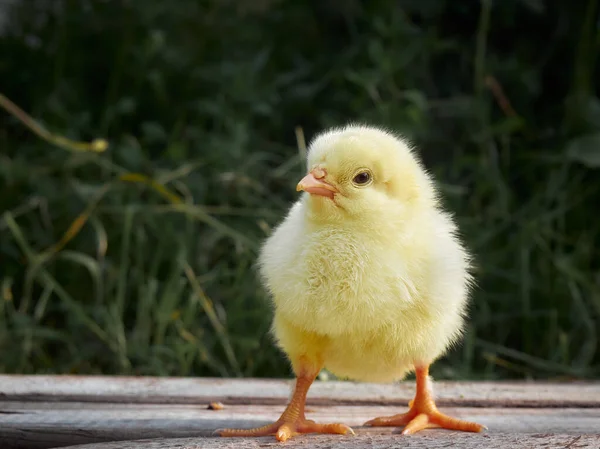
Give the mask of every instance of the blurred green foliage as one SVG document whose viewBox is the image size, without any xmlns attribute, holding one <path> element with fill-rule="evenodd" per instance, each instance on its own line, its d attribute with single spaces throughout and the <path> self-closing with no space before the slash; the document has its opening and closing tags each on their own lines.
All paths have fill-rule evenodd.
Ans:
<svg viewBox="0 0 600 449">
<path fill-rule="evenodd" d="M 561 2 L 547 0 L 475 1 L 388 1 L 178 0 L 70 1 L 18 0 L 5 4 L 0 43 L 0 90 L 52 132 L 77 140 L 108 139 L 111 147 L 104 153 L 70 152 L 41 140 L 10 115 L 0 110 L 0 371 L 18 373 L 124 373 L 161 375 L 288 376 L 288 364 L 269 338 L 270 308 L 255 272 L 256 250 L 296 197 L 294 185 L 305 170 L 294 131 L 301 126 L 308 140 L 323 128 L 356 120 L 392 127 L 413 140 L 440 183 L 447 206 L 457 214 L 464 235 L 477 260 L 478 287 L 473 298 L 468 332 L 462 345 L 434 366 L 433 375 L 446 378 L 591 377 L 600 375 L 599 325 L 600 321 L 600 230 L 595 209 L 600 203 L 599 1 Z"/>
</svg>

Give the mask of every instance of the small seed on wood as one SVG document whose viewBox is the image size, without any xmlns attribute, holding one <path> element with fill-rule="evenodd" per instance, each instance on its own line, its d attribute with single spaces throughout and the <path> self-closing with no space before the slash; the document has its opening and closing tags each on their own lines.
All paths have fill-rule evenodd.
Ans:
<svg viewBox="0 0 600 449">
<path fill-rule="evenodd" d="M 207 409 L 212 410 L 221 410 L 225 407 L 224 406 L 221 402 L 212 402 L 208 405 Z"/>
</svg>

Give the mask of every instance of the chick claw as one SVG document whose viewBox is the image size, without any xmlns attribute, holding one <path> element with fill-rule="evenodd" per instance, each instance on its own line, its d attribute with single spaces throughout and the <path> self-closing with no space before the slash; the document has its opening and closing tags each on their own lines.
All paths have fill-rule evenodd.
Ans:
<svg viewBox="0 0 600 449">
<path fill-rule="evenodd" d="M 294 436 L 301 434 L 315 433 L 328 434 L 350 434 L 355 435 L 353 429 L 346 425 L 340 423 L 324 424 L 317 424 L 314 420 L 298 419 L 295 421 L 280 419 L 274 423 L 259 428 L 251 429 L 221 429 L 216 432 L 223 437 L 252 437 L 274 435 L 278 441 L 283 442 Z"/>
</svg>

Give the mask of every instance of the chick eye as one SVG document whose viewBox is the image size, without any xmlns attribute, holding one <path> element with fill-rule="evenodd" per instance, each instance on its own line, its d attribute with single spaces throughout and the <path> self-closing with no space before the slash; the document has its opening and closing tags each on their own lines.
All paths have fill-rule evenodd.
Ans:
<svg viewBox="0 0 600 449">
<path fill-rule="evenodd" d="M 370 173 L 365 171 L 366 172 L 361 172 L 356 175 L 353 179 L 353 183 L 357 185 L 364 185 L 371 181 L 371 175 Z"/>
</svg>

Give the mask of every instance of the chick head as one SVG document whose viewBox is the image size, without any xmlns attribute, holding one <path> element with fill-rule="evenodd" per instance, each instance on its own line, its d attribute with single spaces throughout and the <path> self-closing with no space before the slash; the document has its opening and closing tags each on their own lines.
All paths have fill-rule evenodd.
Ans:
<svg viewBox="0 0 600 449">
<path fill-rule="evenodd" d="M 318 135 L 311 143 L 308 151 L 307 164 L 308 174 L 297 184 L 297 190 L 306 192 L 309 209 L 316 218 L 327 221 L 352 218 L 360 219 L 371 213 L 384 211 L 398 214 L 420 205 L 432 204 L 435 200 L 435 192 L 430 178 L 406 142 L 401 138 L 379 128 L 360 125 L 349 125 L 342 128 L 336 128 Z"/>
</svg>

